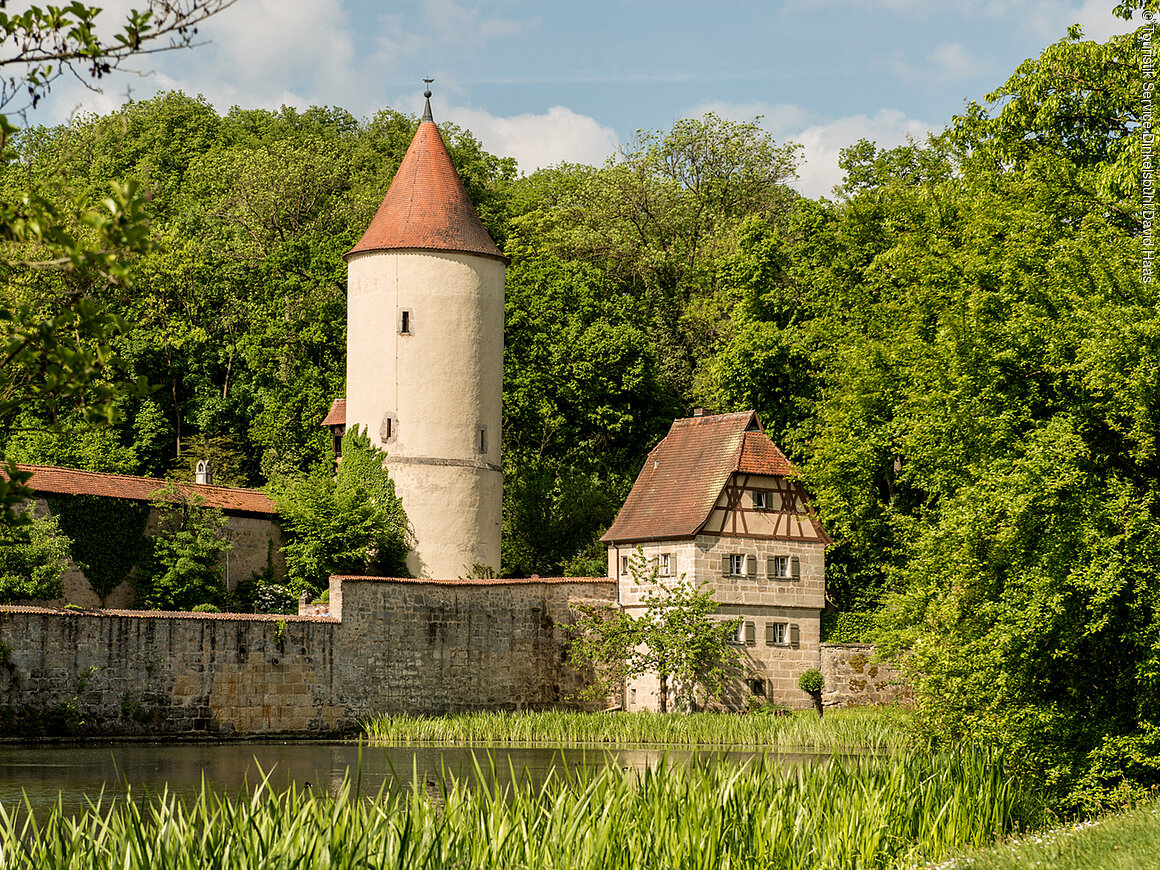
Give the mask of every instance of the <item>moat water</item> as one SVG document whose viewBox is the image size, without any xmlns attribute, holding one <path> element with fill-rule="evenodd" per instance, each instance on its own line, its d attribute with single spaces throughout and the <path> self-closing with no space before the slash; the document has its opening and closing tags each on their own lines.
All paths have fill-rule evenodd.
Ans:
<svg viewBox="0 0 1160 870">
<path fill-rule="evenodd" d="M 476 783 L 478 770 L 486 782 L 507 785 L 514 780 L 541 784 L 549 775 L 584 769 L 597 769 L 611 763 L 623 768 L 645 769 L 668 759 L 669 763 L 687 763 L 693 753 L 682 750 L 648 749 L 477 747 L 371 747 L 354 743 L 290 742 L 168 743 L 150 742 L 0 746 L 0 802 L 6 810 L 19 812 L 26 800 L 39 817 L 59 800 L 68 814 L 85 810 L 88 801 L 103 793 L 108 797 L 124 795 L 127 785 L 135 796 L 168 792 L 182 797 L 198 794 L 203 781 L 217 793 L 234 794 L 252 788 L 266 776 L 271 787 L 279 791 L 293 784 L 319 792 L 335 794 L 349 775 L 365 795 L 375 795 L 382 789 L 411 788 L 417 776 L 421 786 L 438 798 L 438 783 L 445 776 Z M 701 751 L 701 757 L 743 759 L 753 758 L 754 752 Z M 781 755 L 786 764 L 808 763 L 820 757 L 812 755 Z"/>
</svg>

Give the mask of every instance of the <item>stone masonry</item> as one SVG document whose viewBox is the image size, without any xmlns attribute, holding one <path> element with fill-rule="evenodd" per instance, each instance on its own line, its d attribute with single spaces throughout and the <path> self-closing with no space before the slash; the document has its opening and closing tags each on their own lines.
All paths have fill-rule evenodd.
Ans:
<svg viewBox="0 0 1160 870">
<path fill-rule="evenodd" d="M 835 707 L 900 704 L 908 705 L 913 703 L 913 692 L 905 683 L 901 674 L 889 663 L 878 661 L 874 645 L 864 644 L 826 643 L 821 645 L 821 670 L 824 680 L 823 705 Z"/>
<path fill-rule="evenodd" d="M 313 617 L 156 613 L 133 611 L 70 611 L 25 607 L 0 607 L 0 731 L 19 736 L 40 733 L 133 734 L 340 734 L 354 729 L 361 718 L 383 712 L 440 713 L 476 709 L 564 707 L 582 678 L 564 663 L 572 602 L 614 601 L 616 584 L 607 580 L 564 579 L 436 582 L 365 578 L 333 578 L 330 616 Z"/>
</svg>

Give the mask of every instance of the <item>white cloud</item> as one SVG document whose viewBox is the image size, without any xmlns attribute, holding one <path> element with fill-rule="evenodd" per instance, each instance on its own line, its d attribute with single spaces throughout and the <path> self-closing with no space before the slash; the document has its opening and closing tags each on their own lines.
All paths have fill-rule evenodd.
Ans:
<svg viewBox="0 0 1160 870">
<path fill-rule="evenodd" d="M 925 55 L 919 63 L 905 58 L 901 52 L 897 52 L 884 63 L 898 78 L 912 85 L 927 83 L 941 83 L 965 79 L 979 74 L 990 68 L 991 64 L 971 56 L 966 47 L 960 42 L 944 42 Z"/>
<path fill-rule="evenodd" d="M 464 43 L 477 44 L 481 41 L 515 36 L 533 25 L 532 21 L 483 16 L 479 13 L 478 8 L 466 6 L 450 0 L 424 0 L 426 16 L 441 44 L 451 44 Z"/>
<path fill-rule="evenodd" d="M 181 89 L 192 95 L 203 94 L 218 110 L 227 110 L 234 104 L 250 108 L 305 107 L 313 103 L 349 105 L 358 103 L 373 83 L 362 81 L 354 73 L 355 38 L 342 0 L 246 0 L 232 6 L 200 26 L 195 48 L 138 57 L 99 84 L 103 93 L 89 92 L 76 80 L 64 80 L 53 91 L 50 122 L 61 122 L 78 109 L 103 113 L 117 109 L 127 98 L 146 98 L 159 90 Z M 138 0 L 107 0 L 103 14 L 107 26 L 120 20 L 129 6 L 139 4 Z M 132 69 L 145 71 L 134 76 Z"/>
<path fill-rule="evenodd" d="M 470 130 L 481 142 L 486 150 L 496 155 L 515 157 L 521 171 L 527 173 L 562 162 L 580 163 L 599 166 L 616 151 L 619 141 L 616 132 L 590 117 L 578 114 L 563 106 L 554 106 L 544 114 L 524 114 L 507 117 L 496 116 L 482 110 L 450 107 L 439 111 L 439 121 L 442 117 Z"/>
<path fill-rule="evenodd" d="M 838 164 L 841 149 L 852 145 L 863 138 L 876 142 L 881 149 L 905 144 L 910 136 L 921 142 L 928 133 L 938 132 L 941 128 L 921 120 L 909 118 L 900 110 L 882 109 L 872 115 L 860 114 L 827 120 L 798 105 L 788 104 L 704 102 L 683 113 L 682 117 L 698 117 L 710 111 L 730 120 L 745 121 L 762 115 L 761 126 L 780 141 L 798 143 L 803 146 L 796 179 L 789 185 L 810 198 L 830 195 L 833 187 L 841 183 L 843 174 Z"/>
<path fill-rule="evenodd" d="M 1024 29 L 1040 38 L 1053 42 L 1065 38 L 1068 26 L 1077 23 L 1081 25 L 1086 39 L 1102 42 L 1115 35 L 1131 32 L 1135 28 L 1132 23 L 1115 17 L 1111 10 L 1113 3 L 1108 0 L 1085 0 L 1081 3 L 1060 4 L 1051 0 L 1037 0 L 1022 8 L 1016 19 Z"/>
<path fill-rule="evenodd" d="M 840 150 L 852 145 L 863 137 L 875 142 L 881 148 L 890 148 L 905 144 L 908 136 L 921 140 L 929 133 L 939 130 L 936 126 L 917 119 L 907 118 L 903 111 L 883 108 L 873 115 L 858 114 L 807 127 L 791 137 L 803 146 L 805 158 L 798 170 L 798 179 L 790 185 L 807 197 L 829 196 L 834 186 L 842 182 L 843 173 L 838 164 Z"/>
<path fill-rule="evenodd" d="M 819 122 L 824 119 L 798 105 L 785 103 L 773 104 L 757 101 L 734 103 L 719 101 L 705 101 L 682 113 L 682 117 L 699 117 L 711 112 L 723 118 L 734 121 L 749 121 L 761 117 L 761 126 L 776 137 L 780 137 L 788 131 L 797 131 L 810 124 Z"/>
</svg>

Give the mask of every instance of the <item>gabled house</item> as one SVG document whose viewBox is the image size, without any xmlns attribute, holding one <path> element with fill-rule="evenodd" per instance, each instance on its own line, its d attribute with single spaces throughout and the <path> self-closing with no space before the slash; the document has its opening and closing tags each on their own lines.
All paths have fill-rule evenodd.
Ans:
<svg viewBox="0 0 1160 870">
<path fill-rule="evenodd" d="M 276 576 L 283 576 L 285 569 L 281 550 L 283 538 L 275 504 L 265 493 L 252 489 L 214 485 L 207 464 L 199 463 L 196 482 L 191 484 L 144 477 L 87 471 L 53 466 L 19 465 L 20 469 L 32 473 L 27 485 L 34 493 L 34 510 L 38 517 L 53 513 L 53 497 L 85 496 L 145 503 L 196 498 L 207 506 L 221 510 L 227 521 L 225 533 L 232 545 L 231 551 L 223 557 L 223 577 L 227 589 L 235 589 L 238 583 L 266 570 L 268 559 L 273 558 Z M 128 608 L 135 604 L 135 592 L 127 579 L 102 601 L 78 566 L 71 561 L 63 576 L 64 594 L 60 600 L 46 603 L 57 605 L 73 604 L 88 607 Z M 150 536 L 157 526 L 157 516 L 151 511 L 143 533 Z"/>
<path fill-rule="evenodd" d="M 710 584 L 722 618 L 742 617 L 736 640 L 742 656 L 744 674 L 726 700 L 730 706 L 746 707 L 752 699 L 799 707 L 810 704 L 796 684 L 801 672 L 820 665 L 820 615 L 825 602 L 824 550 L 832 541 L 814 515 L 795 468 L 764 431 L 755 411 L 715 415 L 697 412 L 692 418 L 675 420 L 667 435 L 650 453 L 618 515 L 602 540 L 608 544 L 609 576 L 618 581 L 620 607 L 632 615 L 643 609 L 642 601 L 654 587 L 633 570 L 633 555 L 639 550 L 661 579 L 685 577 L 692 582 Z M 659 709 L 658 680 L 643 677 L 625 686 L 626 709 Z"/>
</svg>

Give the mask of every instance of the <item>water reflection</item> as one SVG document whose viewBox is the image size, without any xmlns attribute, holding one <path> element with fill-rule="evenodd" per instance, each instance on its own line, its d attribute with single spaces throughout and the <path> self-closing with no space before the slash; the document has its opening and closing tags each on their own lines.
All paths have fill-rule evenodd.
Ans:
<svg viewBox="0 0 1160 870">
<path fill-rule="evenodd" d="M 60 800 L 67 813 L 81 812 L 99 793 L 120 796 L 128 784 L 137 796 L 163 792 L 189 797 L 199 793 L 203 780 L 218 793 L 235 794 L 267 778 L 274 789 L 281 790 L 292 784 L 335 794 L 349 773 L 363 794 L 375 795 L 383 788 L 409 788 L 416 777 L 436 800 L 442 776 L 475 783 L 477 769 L 488 785 L 508 786 L 513 780 L 540 785 L 554 769 L 557 775 L 594 770 L 609 764 L 640 770 L 655 766 L 666 756 L 671 762 L 686 763 L 693 753 L 681 750 L 647 749 L 476 747 L 368 747 L 350 743 L 314 743 L 297 741 L 260 743 L 135 743 L 0 747 L 0 801 L 10 812 L 27 801 L 38 816 Z M 701 756 L 742 760 L 755 756 L 754 752 L 700 751 Z M 797 764 L 818 759 L 812 755 L 779 755 L 785 764 Z"/>
</svg>

